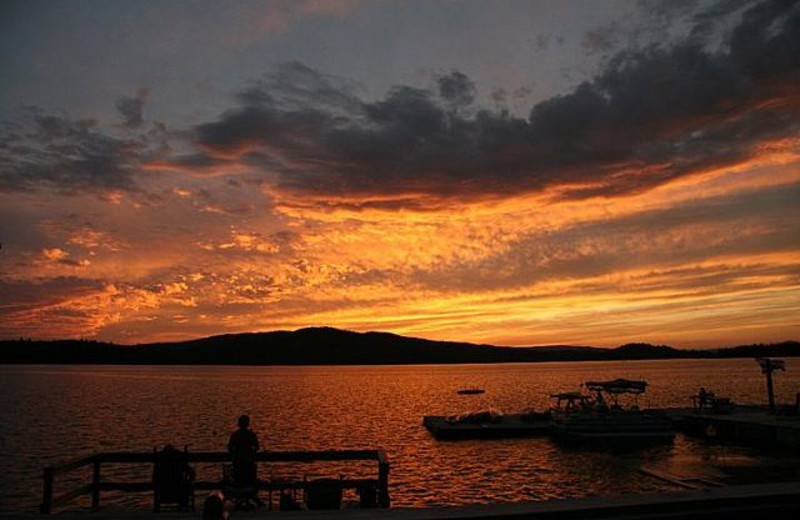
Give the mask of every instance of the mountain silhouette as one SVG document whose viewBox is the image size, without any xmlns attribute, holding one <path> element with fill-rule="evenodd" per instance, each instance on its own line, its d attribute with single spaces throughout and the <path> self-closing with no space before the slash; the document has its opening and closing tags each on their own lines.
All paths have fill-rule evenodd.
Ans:
<svg viewBox="0 0 800 520">
<path fill-rule="evenodd" d="M 123 345 L 87 340 L 0 340 L 0 364 L 216 364 L 239 365 L 345 365 L 479 363 L 564 361 L 590 361 L 640 359 L 758 357 L 768 356 L 785 357 L 800 355 L 800 343 L 792 341 L 770 345 L 748 345 L 730 348 L 705 350 L 686 350 L 640 343 L 627 344 L 614 349 L 584 346 L 559 345 L 528 347 L 501 347 L 490 345 L 428 340 L 381 332 L 360 333 L 325 327 L 315 327 L 296 330 L 222 335 L 181 342 Z"/>
</svg>

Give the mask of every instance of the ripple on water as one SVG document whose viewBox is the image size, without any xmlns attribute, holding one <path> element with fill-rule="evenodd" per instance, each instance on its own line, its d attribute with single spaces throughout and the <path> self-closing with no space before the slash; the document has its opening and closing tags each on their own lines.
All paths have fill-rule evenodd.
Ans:
<svg viewBox="0 0 800 520">
<path fill-rule="evenodd" d="M 673 445 L 623 453 L 565 449 L 544 438 L 488 441 L 437 442 L 420 426 L 423 415 L 448 415 L 489 408 L 505 411 L 547 407 L 549 393 L 576 389 L 585 380 L 622 377 L 643 378 L 650 382 L 647 403 L 653 406 L 684 406 L 701 385 L 742 403 L 763 401 L 763 379 L 753 360 L 699 360 L 690 361 L 398 367 L 0 367 L 0 512 L 21 508 L 34 511 L 40 499 L 42 467 L 80 455 L 100 451 L 146 451 L 170 443 L 197 451 L 222 451 L 239 413 L 249 413 L 266 450 L 333 449 L 383 447 L 392 461 L 391 490 L 394 505 L 404 507 L 501 502 L 662 491 L 666 486 L 637 472 L 640 465 L 660 465 L 674 471 L 705 471 L 720 457 L 710 448 L 679 436 Z M 316 465 L 298 466 L 274 464 L 261 467 L 261 476 L 339 475 L 354 476 L 372 474 L 374 465 Z M 780 400 L 789 401 L 800 388 L 800 372 L 790 359 L 788 370 L 775 378 Z M 102 503 L 123 507 L 148 507 L 150 495 L 107 494 Z M 149 467 L 120 465 L 103 469 L 105 475 L 120 480 L 134 476 L 149 479 Z M 766 456 L 739 448 L 727 448 L 725 460 L 757 464 Z M 74 473 L 59 481 L 62 491 L 88 477 L 86 473 Z M 219 479 L 218 466 L 197 465 L 200 478 Z M 478 385 L 488 391 L 478 396 L 458 396 L 455 389 Z"/>
</svg>

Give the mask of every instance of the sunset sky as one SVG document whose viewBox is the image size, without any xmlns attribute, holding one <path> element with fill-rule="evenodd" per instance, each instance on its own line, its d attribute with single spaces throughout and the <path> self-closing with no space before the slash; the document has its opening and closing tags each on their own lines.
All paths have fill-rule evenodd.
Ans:
<svg viewBox="0 0 800 520">
<path fill-rule="evenodd" d="M 636 340 L 695 348 L 800 339 L 800 3 L 743 1 L 356 1 L 19 1 L 0 5 L 0 338 L 84 337 L 128 343 L 187 339 L 216 334 L 328 325 L 358 331 L 378 330 L 429 338 L 511 345 L 572 344 L 612 346 Z"/>
</svg>

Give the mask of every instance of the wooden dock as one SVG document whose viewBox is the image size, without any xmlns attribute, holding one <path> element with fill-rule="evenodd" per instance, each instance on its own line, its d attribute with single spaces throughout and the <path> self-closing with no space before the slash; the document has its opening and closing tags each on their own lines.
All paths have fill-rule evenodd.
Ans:
<svg viewBox="0 0 800 520">
<path fill-rule="evenodd" d="M 45 468 L 43 472 L 43 498 L 40 510 L 46 515 L 82 496 L 90 496 L 92 509 L 96 511 L 100 508 L 101 491 L 145 492 L 154 490 L 153 481 L 103 481 L 101 470 L 115 464 L 134 464 L 155 465 L 157 452 L 112 452 L 95 454 L 73 460 L 57 466 Z M 375 490 L 376 505 L 385 508 L 390 506 L 388 477 L 390 464 L 383 450 L 326 450 L 322 451 L 279 451 L 259 452 L 255 455 L 256 463 L 294 462 L 299 463 L 356 461 L 374 461 L 377 466 L 377 479 L 340 479 L 341 489 L 361 489 L 369 487 Z M 91 481 L 65 492 L 56 493 L 57 477 L 88 467 L 93 468 Z M 200 463 L 223 464 L 231 462 L 231 455 L 226 452 L 185 452 L 186 463 Z M 302 481 L 297 482 L 260 480 L 256 487 L 269 493 L 275 491 L 304 489 L 306 483 Z M 195 481 L 191 488 L 197 492 L 220 490 L 224 487 L 222 480 L 209 481 Z"/>
<path fill-rule="evenodd" d="M 716 414 L 691 408 L 666 410 L 669 416 L 680 430 L 688 434 L 746 443 L 755 443 L 763 445 L 780 446 L 796 449 L 800 449 L 800 416 L 785 416 L 770 414 L 767 410 L 754 407 L 737 407 L 732 410 L 730 414 Z"/>
<path fill-rule="evenodd" d="M 725 518 L 754 518 L 760 516 L 771 520 L 794 519 L 800 511 L 800 482 L 736 486 L 646 495 L 627 495 L 612 497 L 593 497 L 582 499 L 565 499 L 526 503 L 419 509 L 394 509 L 284 512 L 252 511 L 236 511 L 231 514 L 231 520 L 266 520 L 278 518 L 289 518 L 297 520 L 491 520 L 573 520 L 578 518 L 584 520 L 628 520 L 632 519 L 651 520 L 699 520 Z M 109 512 L 62 513 L 58 515 L 59 520 L 112 520 L 193 520 L 201 517 L 201 512 L 189 513 L 154 513 L 147 511 L 127 512 L 119 511 Z M 20 517 L 20 515 L 0 516 L 2 520 Z M 51 519 L 41 514 L 26 518 Z"/>
</svg>

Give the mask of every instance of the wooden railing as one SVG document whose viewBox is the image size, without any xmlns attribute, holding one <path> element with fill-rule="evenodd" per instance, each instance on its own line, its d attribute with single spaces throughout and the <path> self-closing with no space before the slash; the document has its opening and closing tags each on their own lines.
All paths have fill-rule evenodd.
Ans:
<svg viewBox="0 0 800 520">
<path fill-rule="evenodd" d="M 40 509 L 43 514 L 50 514 L 54 508 L 62 506 L 81 496 L 91 495 L 91 508 L 96 509 L 100 507 L 100 491 L 146 492 L 154 489 L 152 481 L 102 482 L 101 471 L 103 465 L 119 463 L 126 464 L 136 463 L 154 464 L 156 456 L 155 452 L 106 452 L 79 458 L 60 465 L 45 468 L 43 474 L 43 499 Z M 260 452 L 256 455 L 256 462 L 295 462 L 306 463 L 330 461 L 356 461 L 371 460 L 377 462 L 378 475 L 377 479 L 342 479 L 342 489 L 355 489 L 366 484 L 374 484 L 378 491 L 378 506 L 385 508 L 391 506 L 388 487 L 389 462 L 383 450 L 329 450 L 327 451 L 304 451 Z M 55 497 L 54 492 L 56 477 L 88 466 L 92 467 L 92 481 Z M 231 456 L 225 452 L 188 452 L 185 459 L 190 463 L 231 463 Z M 194 481 L 194 490 L 222 490 L 222 480 L 216 481 Z M 258 488 L 268 490 L 286 488 L 286 483 L 272 485 L 269 481 L 261 481 Z"/>
</svg>

